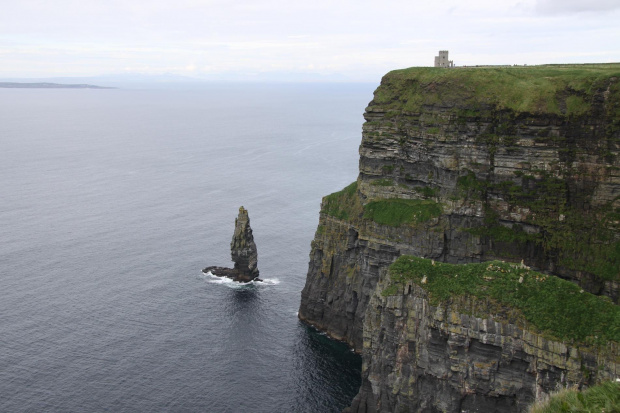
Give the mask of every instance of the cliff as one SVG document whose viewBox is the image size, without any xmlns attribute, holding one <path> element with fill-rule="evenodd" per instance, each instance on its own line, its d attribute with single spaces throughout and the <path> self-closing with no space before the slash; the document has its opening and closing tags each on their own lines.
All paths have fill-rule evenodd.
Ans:
<svg viewBox="0 0 620 413">
<path fill-rule="evenodd" d="M 366 110 L 360 149 L 360 168 L 358 180 L 343 190 L 324 198 L 298 317 L 350 345 L 364 356 L 363 384 L 352 411 L 392 411 L 396 407 L 410 411 L 456 411 L 460 408 L 521 412 L 527 403 L 560 383 L 585 385 L 618 373 L 578 375 L 573 368 L 576 364 L 601 369 L 618 355 L 599 346 L 584 348 L 581 339 L 568 346 L 563 338 L 533 327 L 531 323 L 517 325 L 476 301 L 476 317 L 451 300 L 428 303 L 424 285 L 418 285 L 406 294 L 382 296 L 383 286 L 389 282 L 388 267 L 403 254 L 454 264 L 477 263 L 492 260 L 511 261 L 577 286 L 601 300 L 618 303 L 620 262 L 620 161 L 617 154 L 620 135 L 620 64 L 600 65 L 444 69 L 414 68 L 387 73 Z M 487 374 L 474 369 L 480 353 L 487 353 Z M 517 373 L 504 367 L 514 362 L 522 377 L 520 384 L 509 386 Z M 492 336 L 474 326 L 491 323 L 497 331 Z M 409 335 L 403 348 L 402 333 L 409 324 L 418 326 Z M 435 393 L 449 390 L 451 395 L 441 402 L 433 399 Z M 503 302 L 500 313 L 520 311 Z M 398 402 L 385 395 L 408 394 Z M 486 397 L 490 397 L 496 407 L 485 409 Z M 464 293 L 454 300 L 472 300 Z M 514 389 L 526 395 L 517 401 Z M 452 324 L 441 320 L 451 313 Z M 618 318 L 610 328 L 620 329 Z M 574 358 L 571 366 L 560 360 Z M 401 355 L 415 350 L 416 357 Z"/>
<path fill-rule="evenodd" d="M 537 399 L 567 385 L 585 386 L 620 377 L 620 308 L 607 300 L 588 294 L 575 285 L 555 277 L 532 271 L 526 266 L 493 261 L 480 264 L 450 265 L 403 255 L 391 266 L 387 277 L 382 277 L 369 302 L 363 327 L 363 347 L 364 369 L 362 390 L 353 402 L 352 411 L 403 412 L 435 411 L 452 412 L 524 412 Z"/>
</svg>

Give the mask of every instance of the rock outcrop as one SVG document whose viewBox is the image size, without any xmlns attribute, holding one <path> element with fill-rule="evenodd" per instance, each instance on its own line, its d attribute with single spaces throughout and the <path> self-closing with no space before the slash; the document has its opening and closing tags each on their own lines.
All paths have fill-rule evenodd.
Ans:
<svg viewBox="0 0 620 413">
<path fill-rule="evenodd" d="M 430 306 L 425 300 L 423 286 L 414 287 L 406 297 L 381 295 L 388 267 L 403 254 L 462 265 L 498 259 L 524 264 L 537 271 L 564 279 L 617 304 L 620 297 L 620 157 L 620 65 L 518 68 L 439 69 L 415 68 L 386 74 L 364 116 L 358 180 L 345 189 L 324 198 L 299 312 L 300 319 L 351 345 L 363 358 L 363 385 L 351 411 L 473 411 L 502 411 L 522 411 L 530 399 L 543 395 L 556 385 L 588 385 L 604 377 L 591 372 L 618 361 L 606 352 L 573 350 L 582 347 L 550 339 L 544 334 L 483 313 L 474 320 L 470 311 L 446 302 Z M 506 387 L 518 369 L 522 377 L 523 398 L 518 398 Z M 566 364 L 566 359 L 578 360 L 589 372 L 587 381 Z M 498 332 L 493 333 L 475 328 L 492 322 Z M 454 314 L 451 324 L 436 318 L 437 314 Z M 442 401 L 434 396 L 444 390 L 454 395 Z M 490 366 L 484 374 L 475 369 L 477 364 Z M 479 354 L 489 352 L 484 361 Z"/>
<path fill-rule="evenodd" d="M 258 280 L 259 272 L 257 265 L 257 249 L 253 237 L 248 211 L 241 205 L 238 216 L 235 220 L 235 228 L 231 244 L 231 257 L 234 264 L 234 269 L 213 266 L 203 269 L 204 274 L 210 272 L 214 275 L 219 276 L 225 276 L 231 278 L 236 281 L 243 282 Z"/>
<path fill-rule="evenodd" d="M 586 386 L 620 377 L 620 344 L 616 341 L 586 342 L 577 338 L 573 331 L 562 330 L 558 323 L 546 323 L 552 328 L 540 329 L 535 324 L 545 324 L 541 320 L 491 298 L 465 294 L 434 300 L 426 278 L 410 280 L 390 285 L 391 277 L 384 271 L 368 304 L 363 327 L 363 353 L 364 364 L 362 389 L 352 403 L 349 412 L 524 412 L 536 400 L 568 385 Z M 620 312 L 610 303 L 602 302 L 599 307 L 592 307 L 591 303 L 583 305 L 584 309 L 613 313 L 609 325 L 592 317 L 593 330 L 606 334 L 607 330 L 620 327 Z M 509 265 L 493 262 L 488 264 L 483 283 L 507 282 L 496 275 L 504 276 L 506 271 L 518 271 Z M 513 284 L 528 290 L 551 280 L 540 273 L 521 271 L 529 280 L 513 276 Z M 565 302 L 553 303 L 554 297 L 549 292 L 547 312 L 557 311 L 560 317 L 571 312 Z M 561 280 L 556 280 L 549 289 L 557 289 L 557 283 L 568 290 L 566 294 L 579 293 L 579 288 Z M 576 321 L 575 330 L 588 328 L 588 314 Z M 456 281 L 460 275 L 447 273 L 449 277 Z M 556 338 L 561 332 L 571 337 Z M 609 334 L 617 339 L 620 334 Z"/>
</svg>

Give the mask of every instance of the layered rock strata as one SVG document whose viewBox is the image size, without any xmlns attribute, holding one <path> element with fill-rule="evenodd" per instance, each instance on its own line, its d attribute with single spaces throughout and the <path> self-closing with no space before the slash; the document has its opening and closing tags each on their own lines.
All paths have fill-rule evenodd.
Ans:
<svg viewBox="0 0 620 413">
<path fill-rule="evenodd" d="M 389 289 L 389 275 L 384 270 L 368 304 L 363 325 L 363 381 L 361 389 L 348 412 L 524 412 L 536 400 L 547 396 L 561 388 L 576 385 L 581 387 L 620 377 L 620 342 L 590 343 L 573 338 L 561 340 L 553 336 L 553 331 L 542 331 L 524 318 L 522 312 L 508 306 L 498 305 L 497 301 L 465 294 L 432 301 L 424 282 L 407 280 Z M 545 278 L 533 272 L 529 277 L 545 282 Z M 608 325 L 610 329 L 620 327 L 619 314 L 616 310 L 616 326 Z M 504 268 L 490 264 L 500 273 Z"/>
<path fill-rule="evenodd" d="M 392 72 L 385 76 L 366 110 L 360 149 L 360 171 L 356 183 L 323 199 L 318 227 L 312 247 L 307 278 L 298 317 L 364 353 L 364 374 L 383 380 L 399 371 L 393 365 L 374 368 L 378 360 L 366 354 L 366 342 L 380 355 L 384 345 L 367 331 L 368 303 L 377 299 L 377 286 L 383 271 L 403 253 L 461 265 L 496 259 L 520 262 L 542 272 L 567 279 L 594 294 L 606 296 L 617 304 L 619 297 L 620 245 L 620 163 L 618 152 L 620 137 L 620 65 L 578 67 L 492 68 L 447 70 L 418 68 Z M 374 400 L 375 408 L 384 409 L 375 398 L 362 396 L 375 392 L 372 380 L 366 380 L 354 411 L 372 411 L 369 400 Z M 406 311 L 411 322 L 433 324 L 430 312 Z M 498 383 L 491 383 L 488 392 L 470 386 L 470 400 L 481 400 L 481 393 L 499 395 Z M 439 392 L 430 375 L 423 390 Z M 371 317 L 389 316 L 384 303 Z M 551 364 L 566 377 L 565 369 L 555 364 L 562 356 L 558 355 Z M 430 341 L 422 336 L 413 340 L 426 347 Z M 520 412 L 526 401 L 510 400 Z M 429 403 L 421 401 L 413 403 L 422 412 Z M 538 363 L 538 354 L 529 354 L 528 363 Z M 422 391 L 410 382 L 407 392 Z M 409 366 L 425 377 L 424 368 Z M 474 363 L 473 359 L 461 359 L 464 364 Z M 401 212 L 410 217 L 399 218 Z"/>
<path fill-rule="evenodd" d="M 257 249 L 253 237 L 248 211 L 241 205 L 238 216 L 235 220 L 235 227 L 231 244 L 231 257 L 234 264 L 234 269 L 213 266 L 203 269 L 204 274 L 210 272 L 214 275 L 228 277 L 240 282 L 247 282 L 257 280 L 259 275 L 259 271 L 257 267 Z"/>
</svg>

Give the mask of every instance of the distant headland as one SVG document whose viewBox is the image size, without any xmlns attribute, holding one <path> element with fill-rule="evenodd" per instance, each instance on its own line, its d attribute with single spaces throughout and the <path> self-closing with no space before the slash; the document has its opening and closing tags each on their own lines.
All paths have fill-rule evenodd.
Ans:
<svg viewBox="0 0 620 413">
<path fill-rule="evenodd" d="M 0 88 L 59 88 L 82 89 L 116 89 L 112 87 L 106 87 L 87 84 L 69 84 L 47 83 L 32 83 L 10 82 L 0 82 Z"/>
</svg>

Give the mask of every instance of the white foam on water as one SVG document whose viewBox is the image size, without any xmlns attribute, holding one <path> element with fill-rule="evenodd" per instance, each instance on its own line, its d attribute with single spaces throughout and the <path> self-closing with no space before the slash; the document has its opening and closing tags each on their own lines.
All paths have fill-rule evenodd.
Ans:
<svg viewBox="0 0 620 413">
<path fill-rule="evenodd" d="M 209 283 L 218 284 L 231 284 L 235 282 L 231 279 L 227 277 L 220 277 L 215 275 L 208 271 L 207 276 L 208 276 L 207 280 Z"/>
<path fill-rule="evenodd" d="M 280 280 L 276 278 L 266 279 L 259 281 L 239 282 L 223 276 L 222 277 L 214 275 L 210 271 L 206 273 L 201 273 L 201 278 L 205 279 L 208 283 L 215 284 L 220 284 L 226 286 L 230 288 L 240 288 L 250 286 L 268 286 L 280 284 Z"/>
<path fill-rule="evenodd" d="M 253 281 L 255 284 L 260 285 L 276 285 L 280 284 L 280 280 L 277 278 L 267 278 L 269 279 L 264 279 L 261 281 Z"/>
</svg>

